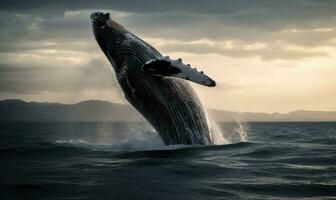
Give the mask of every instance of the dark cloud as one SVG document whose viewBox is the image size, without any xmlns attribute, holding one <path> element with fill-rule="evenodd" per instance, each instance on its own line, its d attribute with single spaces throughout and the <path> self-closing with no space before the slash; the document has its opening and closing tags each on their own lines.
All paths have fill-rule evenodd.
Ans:
<svg viewBox="0 0 336 200">
<path fill-rule="evenodd" d="M 202 38 L 207 38 L 215 40 L 235 40 L 256 41 L 260 42 L 274 40 L 283 40 L 293 44 L 315 46 L 328 41 L 334 36 L 333 32 L 322 34 L 317 34 L 309 32 L 292 34 L 273 34 L 284 29 L 297 29 L 308 30 L 318 28 L 332 28 L 336 26 L 336 1 L 311 1 L 307 0 L 295 1 L 206 1 L 115 1 L 74 1 L 70 3 L 66 1 L 8 1 L 4 0 L 0 9 L 4 12 L 0 14 L 1 33 L 3 41 L 24 40 L 41 40 L 45 39 L 64 40 L 87 40 L 92 38 L 89 16 L 92 11 L 99 9 L 126 12 L 127 16 L 111 15 L 118 21 L 134 32 L 147 37 L 156 37 L 168 39 L 195 40 Z M 65 12 L 78 10 L 82 13 L 64 16 Z"/>
<path fill-rule="evenodd" d="M 33 0 L 3 0 L 1 3 L 0 11 L 44 16 L 53 15 L 63 15 L 64 12 L 74 10 L 112 10 L 133 13 L 157 14 L 172 13 L 176 15 L 182 14 L 186 15 L 190 14 L 197 15 L 205 15 L 212 18 L 211 20 L 220 19 L 230 23 L 252 28 L 273 29 L 277 29 L 285 27 L 311 27 L 322 26 L 331 21 L 335 21 L 336 6 L 336 2 L 331 0 L 320 1 L 308 0 L 299 0 L 295 1 L 287 0 L 278 1 L 260 0 L 224 0 L 220 1 L 216 0 L 187 0 L 181 1 L 173 0 L 169 1 L 163 0 L 150 1 L 146 0 L 98 0 L 94 1 L 88 0 L 74 0 L 70 2 L 63 0 L 55 1 Z M 158 23 L 173 22 L 177 23 L 184 18 L 176 20 L 172 17 L 164 19 L 158 19 Z"/>
<path fill-rule="evenodd" d="M 212 53 L 219 54 L 231 57 L 241 58 L 246 57 L 259 57 L 265 60 L 279 59 L 290 60 L 296 60 L 304 58 L 308 58 L 320 56 L 327 56 L 328 54 L 324 52 L 318 51 L 308 52 L 286 49 L 285 49 L 280 46 L 275 45 L 268 48 L 254 49 L 245 49 L 240 47 L 238 48 L 224 48 L 219 45 L 195 44 L 178 43 L 176 44 L 166 44 L 161 46 L 160 49 L 166 52 L 185 52 L 197 54 L 210 54 Z"/>
<path fill-rule="evenodd" d="M 104 60 L 98 59 L 92 59 L 88 64 L 77 66 L 74 65 L 70 66 L 47 66 L 35 63 L 0 63 L 0 92 L 15 93 L 35 94 L 47 91 L 50 92 L 78 92 L 95 89 L 95 90 L 110 89 L 116 85 L 115 75 L 111 68 L 110 64 Z"/>
<path fill-rule="evenodd" d="M 127 12 L 182 12 L 204 14 L 234 15 L 245 16 L 249 15 L 251 13 L 260 13 L 253 18 L 242 17 L 241 20 L 249 23 L 255 20 L 268 20 L 262 17 L 262 13 L 266 12 L 272 16 L 270 17 L 278 17 L 279 13 L 285 14 L 291 14 L 296 13 L 295 15 L 302 18 L 317 14 L 327 16 L 331 14 L 335 11 L 336 2 L 331 0 L 320 1 L 310 0 L 299 0 L 295 1 L 287 0 L 278 1 L 260 0 L 220 0 L 222 1 L 214 0 L 182 0 L 184 1 L 174 0 L 169 1 L 163 0 L 150 1 L 146 0 L 130 0 L 126 1 L 122 0 L 97 0 L 93 1 L 89 0 L 73 0 L 70 2 L 66 0 L 49 1 L 39 0 L 2 0 L 0 10 L 5 11 L 25 13 L 62 13 L 69 10 L 100 9 L 109 10 L 117 10 Z M 281 17 L 290 17 L 287 15 L 287 16 L 281 15 Z"/>
<path fill-rule="evenodd" d="M 128 29 L 142 37 L 177 41 L 177 43 L 168 43 L 157 47 L 165 53 L 180 51 L 198 54 L 214 53 L 234 57 L 259 57 L 265 60 L 279 59 L 292 60 L 318 56 L 327 56 L 329 54 L 313 49 L 322 45 L 327 46 L 336 46 L 330 40 L 335 39 L 336 15 L 336 1 L 290 0 L 275 1 L 265 0 L 186 0 L 182 1 L 174 0 L 169 1 L 163 0 L 148 1 L 142 0 L 95 0 L 52 1 L 38 0 L 2 0 L 0 8 L 0 92 L 15 93 L 39 93 L 45 91 L 70 91 L 108 88 L 114 85 L 113 73 L 98 47 L 91 32 L 90 13 L 96 10 L 110 11 L 112 18 L 124 25 Z M 45 63 L 23 62 L 19 63 L 8 59 L 8 55 L 19 54 L 32 54 L 49 58 L 46 54 L 47 49 L 66 54 L 68 52 L 85 53 L 85 56 L 96 55 L 101 55 L 100 59 L 94 59 L 90 62 L 81 66 L 71 65 L 67 66 L 59 65 L 51 59 L 49 64 Z M 248 50 L 240 47 L 229 49 L 223 48 L 218 45 L 198 44 L 192 44 L 182 43 L 202 39 L 207 39 L 215 43 L 225 41 L 238 41 L 242 46 L 258 42 L 268 44 L 269 48 Z M 307 51 L 303 51 L 285 48 L 286 45 L 296 45 L 305 47 Z M 278 42 L 283 45 L 273 45 Z"/>
<path fill-rule="evenodd" d="M 33 25 L 34 21 L 34 17 L 29 15 L 18 15 L 14 13 L 1 13 L 0 11 L 0 22 L 1 30 L 0 28 L 1 39 L 0 41 L 2 42 L 10 40 L 16 40 L 14 39 L 25 37 L 25 35 L 30 34 L 32 30 L 29 30 L 29 27 Z"/>
</svg>

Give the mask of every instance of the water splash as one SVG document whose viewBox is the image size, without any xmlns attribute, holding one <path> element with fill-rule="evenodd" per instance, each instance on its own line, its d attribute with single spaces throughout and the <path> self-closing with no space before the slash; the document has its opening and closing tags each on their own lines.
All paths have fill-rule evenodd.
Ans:
<svg viewBox="0 0 336 200">
<path fill-rule="evenodd" d="M 74 130 L 66 130 L 63 137 L 54 138 L 57 144 L 62 145 L 90 148 L 92 149 L 115 150 L 123 150 L 127 151 L 138 150 L 147 150 L 162 149 L 166 148 L 160 137 L 149 123 L 109 123 L 104 122 L 100 123 L 92 124 L 92 126 L 87 126 L 84 124 L 78 128 L 78 127 Z M 247 131 L 245 124 L 237 120 L 237 127 L 233 128 L 228 127 L 224 124 L 220 124 L 220 125 L 206 114 L 208 124 L 210 128 L 210 136 L 213 144 L 220 145 L 247 141 Z"/>
<path fill-rule="evenodd" d="M 247 125 L 241 121 L 239 120 L 236 121 L 237 125 L 239 126 L 233 129 L 234 133 L 235 134 L 239 135 L 240 141 L 242 142 L 246 142 L 248 141 L 247 134 Z"/>
<path fill-rule="evenodd" d="M 205 112 L 206 120 L 210 130 L 210 137 L 213 144 L 218 145 L 226 144 L 230 144 L 231 142 L 227 140 L 224 136 L 223 131 L 218 125 L 216 121 L 212 119 L 208 112 Z"/>
<path fill-rule="evenodd" d="M 215 145 L 230 144 L 231 142 L 224 137 L 223 131 L 218 125 L 215 121 L 211 121 L 210 128 L 211 137 L 212 141 Z"/>
<path fill-rule="evenodd" d="M 108 150 L 121 150 L 125 151 L 140 150 L 145 150 L 158 149 L 164 146 L 164 145 L 161 139 L 155 131 L 150 125 L 142 123 L 126 123 L 122 125 L 122 128 L 118 127 L 118 125 L 109 123 L 101 123 L 94 129 L 90 132 L 86 134 L 80 134 L 74 135 L 69 137 L 56 140 L 56 143 L 61 145 L 81 147 L 93 149 Z"/>
<path fill-rule="evenodd" d="M 206 113 L 207 122 L 210 128 L 211 138 L 212 142 L 216 145 L 228 144 L 240 142 L 246 142 L 248 141 L 247 134 L 247 125 L 244 123 L 239 119 L 236 120 L 236 123 L 237 127 L 235 127 L 229 132 L 220 127 L 216 121 L 212 119 L 208 113 Z"/>
<path fill-rule="evenodd" d="M 127 125 L 127 130 L 125 134 L 125 136 L 122 140 L 122 142 L 126 147 L 128 144 L 131 149 L 156 149 L 165 146 L 162 140 L 159 136 L 155 130 L 150 124 L 144 123 L 131 123 Z"/>
</svg>

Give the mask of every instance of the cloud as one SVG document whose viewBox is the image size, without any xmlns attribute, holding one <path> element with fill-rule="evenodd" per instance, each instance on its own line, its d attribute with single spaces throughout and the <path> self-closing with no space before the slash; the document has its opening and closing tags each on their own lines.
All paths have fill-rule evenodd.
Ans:
<svg viewBox="0 0 336 200">
<path fill-rule="evenodd" d="M 303 29 L 283 29 L 279 31 L 272 32 L 268 30 L 252 29 L 248 29 L 242 25 L 229 23 L 225 17 L 221 20 L 211 15 L 209 16 L 191 14 L 155 13 L 126 14 L 118 12 L 112 12 L 112 16 L 117 16 L 120 21 L 136 33 L 151 38 L 160 38 L 164 40 L 180 40 L 189 42 L 206 38 L 215 42 L 237 40 L 247 45 L 251 43 L 269 43 L 280 42 L 283 47 L 271 48 L 266 51 L 256 50 L 233 49 L 229 50 L 216 47 L 210 47 L 206 45 L 194 45 L 192 46 L 184 44 L 175 45 L 165 45 L 162 49 L 169 52 L 174 50 L 174 48 L 192 53 L 217 53 L 225 55 L 234 56 L 241 54 L 241 56 L 258 56 L 265 59 L 277 59 L 279 56 L 285 60 L 287 55 L 289 59 L 328 55 L 324 52 L 317 52 L 312 49 L 308 52 L 297 51 L 286 48 L 287 45 L 293 45 L 304 46 L 307 48 L 314 48 L 322 45 L 327 46 L 334 46 L 335 44 L 331 42 L 335 36 L 335 30 L 331 28 Z M 0 21 L 2 27 L 1 32 L 3 37 L 0 41 L 0 52 L 11 52 L 37 50 L 42 49 L 65 50 L 98 53 L 99 51 L 94 41 L 88 17 L 92 11 L 68 12 L 63 13 L 63 15 L 51 16 L 45 18 L 35 17 L 28 15 L 20 15 L 9 13 L 1 13 L 2 18 L 5 19 Z"/>
<path fill-rule="evenodd" d="M 212 3 L 208 1 L 186 1 L 182 3 L 178 1 L 94 1 L 74 1 L 70 3 L 66 1 L 17 1 L 8 1 L 4 0 L 0 9 L 2 10 L 0 24 L 3 29 L 1 30 L 0 51 L 14 49 L 10 44 L 19 41 L 30 41 L 51 40 L 55 41 L 92 40 L 91 27 L 89 17 L 90 13 L 98 9 L 110 10 L 114 19 L 142 37 L 185 40 L 190 41 L 207 38 L 213 40 L 239 40 L 249 42 L 271 42 L 275 40 L 303 46 L 314 47 L 321 45 L 335 45 L 329 42 L 335 37 L 335 31 L 314 31 L 336 27 L 336 2 L 328 1 L 321 2 L 304 0 L 294 2 L 290 1 L 275 2 L 271 1 L 217 1 Z M 290 30 L 300 30 L 295 32 Z"/>
<path fill-rule="evenodd" d="M 217 63 L 221 68 L 211 68 L 219 78 L 224 77 L 219 90 L 228 91 L 241 91 L 242 87 L 228 80 L 242 76 L 246 78 L 257 76 L 267 67 L 260 68 L 261 64 L 268 67 L 277 62 L 290 67 L 285 69 L 298 70 L 311 66 L 314 59 L 318 68 L 321 64 L 315 60 L 323 59 L 331 60 L 336 43 L 336 1 L 290 0 L 275 1 L 263 0 L 222 0 L 196 0 L 172 1 L 160 0 L 153 1 L 145 0 L 95 0 L 54 1 L 36 0 L 2 0 L 0 8 L 0 97 L 7 95 L 35 95 L 43 98 L 42 94 L 57 95 L 60 99 L 70 94 L 85 93 L 90 93 L 89 97 L 95 97 L 94 91 L 102 93 L 118 89 L 113 71 L 96 43 L 93 36 L 89 17 L 91 13 L 98 10 L 109 11 L 112 18 L 166 54 L 178 55 L 189 55 L 191 62 L 200 63 L 204 66 L 216 66 Z M 244 75 L 246 67 L 237 68 L 238 73 L 224 74 L 223 67 L 228 66 L 235 66 L 238 60 L 240 66 L 251 65 L 252 70 L 248 72 L 250 76 Z M 276 65 L 279 74 L 286 68 Z M 209 56 L 215 61 L 210 63 Z M 272 76 L 273 71 L 267 75 Z M 257 82 L 265 78 L 261 77 Z"/>
<path fill-rule="evenodd" d="M 20 62 L 0 63 L 0 71 L 1 75 L 0 80 L 0 92 L 11 93 L 20 93 L 33 94 L 45 92 L 80 92 L 88 90 L 97 90 L 112 89 L 117 85 L 110 65 L 107 61 L 99 59 L 93 59 L 85 64 L 77 65 L 68 63 L 68 65 L 59 65 L 53 64 L 45 65 L 40 62 L 32 60 L 28 63 Z"/>
<path fill-rule="evenodd" d="M 259 57 L 265 60 L 279 59 L 288 60 L 296 60 L 304 58 L 323 57 L 329 55 L 325 52 L 321 51 L 305 51 L 301 49 L 285 49 L 284 45 L 278 44 L 254 43 L 248 43 L 236 41 L 220 42 L 205 40 L 197 40 L 199 41 L 183 42 L 181 41 L 165 42 L 157 47 L 168 54 L 171 52 L 186 52 L 196 54 L 211 54 L 211 53 L 224 55 L 226 56 L 238 58 L 251 57 Z"/>
<path fill-rule="evenodd" d="M 279 15 L 279 17 L 285 18 L 290 16 L 289 14 L 296 15 L 296 19 L 318 14 L 327 16 L 335 10 L 336 3 L 333 1 L 324 1 L 298 0 L 294 2 L 289 0 L 278 1 L 258 0 L 252 0 L 248 1 L 242 0 L 225 0 L 221 1 L 213 0 L 186 0 L 180 1 L 174 0 L 170 1 L 160 0 L 153 1 L 143 0 L 130 0 L 126 2 L 122 0 L 98 0 L 94 1 L 88 0 L 74 0 L 70 3 L 65 0 L 52 1 L 34 0 L 3 0 L 2 3 L 1 10 L 13 12 L 32 13 L 48 13 L 63 12 L 69 10 L 100 9 L 111 10 L 118 10 L 126 12 L 144 12 L 148 13 L 149 12 L 184 12 L 202 14 L 224 14 L 233 16 L 235 15 L 246 16 L 246 14 L 259 12 L 260 13 L 253 18 L 241 18 L 241 21 L 245 21 L 250 22 L 263 16 L 261 12 L 266 11 L 271 14 L 272 17 L 277 17 L 278 13 L 286 13 L 289 15 Z"/>
<path fill-rule="evenodd" d="M 223 22 L 229 25 L 238 25 L 253 29 L 279 30 L 287 27 L 308 28 L 325 26 L 335 22 L 336 1 L 324 1 L 298 0 L 294 2 L 289 0 L 278 1 L 258 0 L 252 0 L 248 1 L 242 0 L 225 0 L 221 1 L 213 0 L 196 0 L 172 1 L 158 0 L 154 1 L 142 0 L 131 0 L 127 1 L 119 0 L 98 0 L 94 1 L 88 0 L 75 0 L 70 2 L 64 0 L 54 1 L 32 0 L 3 0 L 0 11 L 40 16 L 62 15 L 67 11 L 90 10 L 111 10 L 129 13 L 136 13 L 137 16 L 144 15 L 159 17 L 155 24 L 179 23 L 180 20 L 184 21 L 191 16 L 196 17 L 195 22 L 202 18 L 223 26 Z"/>
</svg>

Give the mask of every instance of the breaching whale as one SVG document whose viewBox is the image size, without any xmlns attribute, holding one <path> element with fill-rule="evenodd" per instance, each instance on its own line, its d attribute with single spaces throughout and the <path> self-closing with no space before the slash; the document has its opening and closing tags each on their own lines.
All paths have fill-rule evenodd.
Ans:
<svg viewBox="0 0 336 200">
<path fill-rule="evenodd" d="M 207 122 L 205 111 L 198 97 L 187 81 L 191 81 L 206 86 L 212 87 L 216 85 L 215 81 L 208 77 L 201 70 L 200 72 L 190 66 L 183 63 L 181 59 L 174 60 L 168 57 L 164 57 L 161 53 L 141 39 L 110 18 L 109 13 L 96 12 L 91 15 L 92 26 L 96 41 L 112 65 L 114 69 L 117 79 L 129 103 L 139 111 L 149 122 L 155 129 L 166 145 L 185 144 L 212 144 L 209 124 Z"/>
</svg>

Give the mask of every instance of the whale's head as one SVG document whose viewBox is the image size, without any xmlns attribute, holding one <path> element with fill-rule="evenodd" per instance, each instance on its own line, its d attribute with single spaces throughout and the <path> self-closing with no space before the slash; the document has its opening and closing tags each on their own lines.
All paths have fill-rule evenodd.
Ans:
<svg viewBox="0 0 336 200">
<path fill-rule="evenodd" d="M 113 51 L 111 51 L 123 37 L 124 33 L 128 32 L 124 27 L 111 19 L 109 13 L 97 12 L 95 12 L 90 15 L 92 26 L 93 32 L 98 43 L 102 50 L 110 61 L 112 64 L 113 62 Z"/>
<path fill-rule="evenodd" d="M 93 12 L 90 17 L 91 19 L 93 31 L 95 35 L 101 35 L 115 33 L 113 34 L 124 33 L 128 31 L 122 26 L 116 22 L 111 19 L 109 13 L 97 12 Z"/>
</svg>

